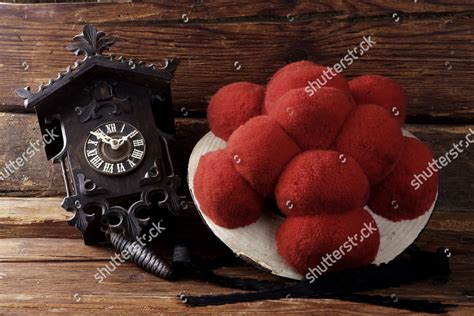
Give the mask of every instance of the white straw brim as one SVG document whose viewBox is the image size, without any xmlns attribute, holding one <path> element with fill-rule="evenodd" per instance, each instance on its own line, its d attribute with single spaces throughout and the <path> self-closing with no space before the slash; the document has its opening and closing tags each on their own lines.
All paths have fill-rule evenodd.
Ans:
<svg viewBox="0 0 474 316">
<path fill-rule="evenodd" d="M 209 152 L 224 148 L 227 143 L 210 132 L 201 138 L 192 151 L 188 166 L 188 183 L 193 200 L 203 219 L 216 236 L 239 256 L 255 264 L 259 267 L 276 275 L 294 279 L 302 279 L 301 275 L 285 262 L 278 253 L 275 240 L 276 232 L 284 218 L 274 213 L 267 212 L 257 222 L 241 228 L 229 229 L 218 226 L 202 212 L 200 205 L 193 192 L 194 175 L 201 156 Z M 416 219 L 393 222 L 374 213 L 366 207 L 376 221 L 380 235 L 380 247 L 373 263 L 378 264 L 388 262 L 392 260 L 412 244 L 427 224 L 434 208 L 437 198 L 437 194 L 429 210 Z M 415 137 L 407 131 L 402 129 L 404 136 Z"/>
</svg>

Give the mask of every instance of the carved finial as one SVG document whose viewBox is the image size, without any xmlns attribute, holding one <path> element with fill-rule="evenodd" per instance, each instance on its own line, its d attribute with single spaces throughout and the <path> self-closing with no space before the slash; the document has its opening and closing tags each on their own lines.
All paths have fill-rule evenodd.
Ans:
<svg viewBox="0 0 474 316">
<path fill-rule="evenodd" d="M 165 69 L 171 73 L 174 74 L 175 71 L 180 62 L 180 60 L 178 59 L 166 59 L 165 65 Z"/>
<path fill-rule="evenodd" d="M 91 25 L 85 25 L 81 34 L 76 35 L 73 39 L 72 43 L 65 48 L 74 53 L 78 56 L 84 54 L 87 56 L 100 55 L 105 50 L 115 43 L 115 38 L 110 36 L 106 36 L 104 32 L 100 31 L 97 31 L 96 27 Z"/>
<path fill-rule="evenodd" d="M 29 86 L 26 86 L 28 87 L 16 89 L 15 92 L 16 95 L 24 100 L 24 106 L 27 107 L 28 103 L 31 98 L 33 94 Z"/>
</svg>

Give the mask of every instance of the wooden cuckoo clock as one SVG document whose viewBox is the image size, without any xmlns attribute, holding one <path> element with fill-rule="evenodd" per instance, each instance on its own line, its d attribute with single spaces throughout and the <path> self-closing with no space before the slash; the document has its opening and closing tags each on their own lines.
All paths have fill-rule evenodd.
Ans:
<svg viewBox="0 0 474 316">
<path fill-rule="evenodd" d="M 179 61 L 175 59 L 165 59 L 163 65 L 159 66 L 103 54 L 116 40 L 87 24 L 80 35 L 76 35 L 67 49 L 79 56 L 83 54 L 83 59 L 79 60 L 34 92 L 28 87 L 16 90 L 16 94 L 23 99 L 26 109 L 35 109 L 42 134 L 55 130 L 61 134 L 58 139 L 45 147 L 47 158 L 61 164 L 67 194 L 61 206 L 75 215 L 68 221 L 81 231 L 87 245 L 106 240 L 104 231 L 124 232 L 130 239 L 137 238 L 162 209 L 174 213 L 181 207 L 182 198 L 177 193 L 181 180 L 174 172 L 168 145 L 175 132 L 170 83 Z"/>
</svg>

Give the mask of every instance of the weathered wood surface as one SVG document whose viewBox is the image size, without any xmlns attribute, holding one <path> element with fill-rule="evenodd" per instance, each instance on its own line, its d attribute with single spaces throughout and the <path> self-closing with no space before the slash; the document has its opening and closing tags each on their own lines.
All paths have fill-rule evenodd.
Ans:
<svg viewBox="0 0 474 316">
<path fill-rule="evenodd" d="M 182 293 L 193 294 L 218 294 L 229 293 L 225 289 L 195 281 L 182 281 L 174 283 L 164 281 L 143 272 L 131 264 L 123 264 L 100 285 L 94 278 L 95 270 L 105 262 L 68 262 L 60 263 L 26 262 L 24 263 L 0 263 L 0 269 L 6 276 L 1 280 L 3 289 L 0 298 L 0 309 L 4 312 L 24 312 L 38 314 L 47 312 L 83 314 L 90 313 L 118 313 L 151 314 L 185 313 L 198 314 L 224 313 L 273 314 L 291 315 L 296 313 L 313 314 L 347 314 L 349 310 L 354 315 L 378 315 L 409 314 L 405 311 L 332 300 L 309 300 L 295 299 L 273 300 L 264 302 L 244 303 L 213 307 L 187 308 L 178 301 L 177 296 Z M 443 299 L 447 302 L 461 305 L 453 310 L 460 315 L 472 315 L 474 306 L 471 299 L 466 297 L 470 294 L 459 291 L 468 279 L 453 276 L 452 281 L 444 285 L 434 285 L 429 281 L 401 288 L 389 289 L 379 293 L 387 295 L 394 294 L 401 298 Z M 242 267 L 226 269 L 221 272 L 231 276 L 265 278 L 264 274 L 254 269 Z"/>
<path fill-rule="evenodd" d="M 111 52 L 155 63 L 165 56 L 181 57 L 182 62 L 177 71 L 173 87 L 176 110 L 193 115 L 203 115 L 208 98 L 223 84 L 240 80 L 251 81 L 264 84 L 274 71 L 290 60 L 306 57 L 331 66 L 345 56 L 346 51 L 359 43 L 364 35 L 372 34 L 377 44 L 343 72 L 348 78 L 367 73 L 384 74 L 399 81 L 406 88 L 410 101 L 409 113 L 411 122 L 472 122 L 474 111 L 472 104 L 474 97 L 471 81 L 474 74 L 474 49 L 472 45 L 474 24 L 472 2 L 431 2 L 386 4 L 382 1 L 343 1 L 339 2 L 325 1 L 316 3 L 308 1 L 292 5 L 281 2 L 266 3 L 248 1 L 231 5 L 229 1 L 218 1 L 214 3 L 191 4 L 161 3 L 12 5 L 0 5 L 0 98 L 0 110 L 21 111 L 20 102 L 12 93 L 15 88 L 45 82 L 74 61 L 75 57 L 63 49 L 84 23 L 92 23 L 105 31 L 113 33 L 120 39 Z M 184 22 L 182 14 L 186 14 L 190 21 Z M 240 69 L 234 65 L 237 61 L 240 65 Z"/>
<path fill-rule="evenodd" d="M 54 165 L 49 161 L 46 160 L 46 156 L 41 147 L 31 159 L 29 159 L 25 165 L 14 172 L 10 174 L 4 170 L 5 165 L 21 156 L 31 146 L 30 142 L 36 143 L 36 141 L 42 139 L 37 122 L 36 116 L 31 114 L 20 114 L 0 113 L 0 131 L 4 131 L 4 137 L 0 137 L 0 172 L 9 176 L 0 181 L 0 196 L 62 196 L 65 194 L 63 181 L 61 170 L 59 164 Z M 207 122 L 202 119 L 179 119 L 177 122 L 177 131 L 176 142 L 172 145 L 172 154 L 176 169 L 180 175 L 186 175 L 187 162 L 192 149 L 195 143 L 208 131 Z M 19 165 L 15 164 L 15 167 L 10 167 L 10 170 L 14 170 Z"/>
<path fill-rule="evenodd" d="M 187 117 L 178 119 L 177 142 L 173 151 L 178 174 L 185 175 L 188 157 L 196 141 L 209 130 L 204 117 L 208 98 L 223 84 L 243 80 L 264 84 L 274 71 L 289 61 L 305 57 L 329 66 L 336 63 L 366 35 L 372 34 L 377 45 L 343 72 L 348 78 L 367 73 L 376 73 L 394 78 L 404 86 L 409 96 L 409 130 L 433 148 L 436 156 L 444 155 L 474 127 L 474 90 L 471 85 L 474 74 L 474 2 L 467 0 L 395 1 L 375 0 L 309 1 L 201 0 L 125 2 L 118 3 L 85 3 L 26 5 L 0 4 L 0 172 L 7 161 L 15 159 L 40 137 L 35 116 L 24 112 L 13 92 L 15 88 L 45 82 L 74 61 L 75 57 L 62 48 L 89 22 L 119 38 L 111 53 L 158 63 L 163 57 L 179 57 L 182 62 L 177 71 L 173 89 L 176 112 Z M 291 299 L 193 309 L 184 307 L 175 297 L 182 292 L 197 294 L 226 293 L 235 291 L 191 280 L 173 283 L 161 280 L 128 263 L 123 265 L 100 285 L 93 279 L 97 268 L 106 265 L 112 253 L 111 248 L 85 247 L 79 233 L 65 222 L 70 215 L 59 207 L 64 190 L 60 169 L 46 161 L 44 153 L 40 150 L 26 165 L 0 183 L 0 314 L 44 314 L 48 313 L 91 314 L 210 313 L 307 314 L 408 314 L 399 310 L 331 300 L 303 300 Z M 438 285 L 428 281 L 375 292 L 387 295 L 395 294 L 399 297 L 437 299 L 447 303 L 460 304 L 451 314 L 474 315 L 474 207 L 473 186 L 474 162 L 472 148 L 468 149 L 441 171 L 439 200 L 431 220 L 416 243 L 423 248 L 433 250 L 440 246 L 448 247 L 452 253 L 452 274 L 448 284 Z M 178 231 L 159 237 L 165 245 L 168 237 L 190 241 L 205 254 L 222 253 L 222 245 L 205 226 L 192 206 L 179 219 Z M 253 278 L 274 278 L 249 266 L 221 269 L 224 274 Z"/>
<path fill-rule="evenodd" d="M 196 294 L 227 293 L 234 291 L 191 280 L 174 283 L 161 280 L 140 270 L 132 264 L 122 264 L 100 285 L 94 278 L 97 269 L 106 265 L 113 254 L 111 249 L 85 246 L 81 239 L 74 239 L 68 234 L 64 221 L 65 213 L 56 204 L 60 199 L 25 199 L 21 202 L 17 199 L 2 199 L 0 201 L 0 223 L 4 223 L 14 232 L 21 232 L 20 227 L 34 223 L 55 222 L 57 226 L 31 227 L 33 234 L 27 237 L 0 235 L 0 311 L 5 312 L 9 311 L 24 312 L 30 310 L 35 313 L 72 311 L 88 313 L 104 309 L 108 312 L 130 312 L 134 309 L 140 313 L 157 311 L 161 313 L 174 312 L 209 313 L 225 312 L 236 313 L 244 308 L 247 313 L 274 310 L 283 313 L 309 312 L 330 313 L 342 312 L 348 309 L 357 314 L 371 313 L 382 314 L 397 313 L 397 311 L 378 307 L 327 300 L 284 300 L 194 309 L 187 309 L 176 300 L 176 295 L 183 292 Z M 433 250 L 441 246 L 448 247 L 451 252 L 452 274 L 448 283 L 441 285 L 426 281 L 372 293 L 388 295 L 394 294 L 398 297 L 432 299 L 438 299 L 444 302 L 459 304 L 456 312 L 472 313 L 474 309 L 473 295 L 474 275 L 472 264 L 474 257 L 474 219 L 464 212 L 448 213 L 439 211 L 434 213 L 427 228 L 422 234 L 416 244 L 425 249 Z M 220 269 L 220 273 L 234 276 L 272 279 L 272 277 L 248 266 Z M 192 235 L 201 244 L 213 242 L 211 232 Z M 47 238 L 56 229 L 63 224 L 64 238 Z M 205 226 L 198 217 L 191 214 L 187 216 L 194 219 L 190 226 Z M 5 209 L 11 209 L 7 215 Z"/>
<path fill-rule="evenodd" d="M 363 0 L 343 0 L 339 1 L 325 0 L 314 1 L 310 0 L 293 1 L 271 0 L 262 2 L 249 0 L 234 1 L 230 0 L 216 0 L 207 2 L 202 0 L 187 0 L 173 1 L 161 0 L 143 1 L 117 0 L 109 1 L 94 4 L 96 12 L 87 12 L 87 6 L 81 1 L 76 1 L 65 8 L 60 4 L 54 4 L 67 15 L 61 17 L 60 21 L 67 21 L 74 16 L 75 11 L 81 10 L 87 17 L 106 18 L 98 12 L 111 8 L 107 2 L 112 2 L 114 6 L 123 10 L 123 14 L 119 17 L 125 21 L 134 20 L 138 16 L 158 17 L 168 20 L 172 20 L 180 17 L 179 13 L 191 11 L 194 18 L 201 19 L 233 18 L 238 17 L 247 18 L 258 17 L 262 18 L 285 17 L 289 12 L 296 15 L 319 14 L 337 15 L 341 13 L 355 15 L 374 15 L 402 11 L 408 13 L 443 13 L 466 12 L 474 10 L 474 4 L 468 0 L 439 0 L 409 1 Z M 17 0 L 18 3 L 27 2 L 23 0 Z M 33 6 L 28 5 L 28 10 Z M 67 8 L 74 8 L 68 11 Z"/>
<path fill-rule="evenodd" d="M 186 308 L 177 301 L 176 295 L 184 292 L 190 294 L 227 293 L 235 291 L 192 280 L 183 280 L 174 284 L 157 278 L 128 263 L 119 266 L 104 282 L 99 284 L 94 278 L 97 269 L 106 265 L 113 254 L 110 249 L 84 246 L 81 239 L 41 238 L 2 238 L 0 242 L 0 309 L 3 313 L 8 311 L 41 313 L 48 312 L 63 312 L 90 313 L 105 309 L 107 313 L 118 312 L 129 313 L 133 311 L 140 313 L 151 312 L 167 313 L 171 312 L 212 313 L 224 312 L 235 313 L 244 310 L 249 313 L 275 311 L 286 314 L 299 312 L 314 313 L 340 313 L 348 310 L 356 314 L 376 313 L 380 314 L 406 313 L 400 311 L 366 305 L 327 300 L 283 300 L 193 309 Z M 474 271 L 471 266 L 474 255 L 474 246 L 473 219 L 466 218 L 465 213 L 449 214 L 450 221 L 445 220 L 445 214 L 436 211 L 427 228 L 416 243 L 425 249 L 435 249 L 440 246 L 448 247 L 452 253 L 451 262 L 452 274 L 448 283 L 442 285 L 427 281 L 374 292 L 372 294 L 395 295 L 401 298 L 437 299 L 447 303 L 454 303 L 461 306 L 453 309 L 456 313 L 473 313 Z M 218 272 L 232 276 L 272 279 L 274 278 L 249 266 L 240 266 L 222 269 Z M 208 231 L 208 236 L 201 235 L 195 236 L 201 242 L 212 237 Z M 19 221 L 20 225 L 25 225 L 23 218 L 13 217 L 10 222 Z M 30 204 L 37 205 L 38 199 L 28 199 Z M 51 217 L 60 220 L 60 215 L 52 214 Z M 0 205 L 5 202 L 1 198 Z"/>
<path fill-rule="evenodd" d="M 66 221 L 70 214 L 60 207 L 61 198 L 3 198 L 0 198 L 0 245 L 3 238 L 30 238 L 34 239 L 29 243 L 33 243 L 36 238 L 65 238 L 78 239 L 82 237 L 73 226 L 69 226 Z M 474 233 L 474 218 L 471 212 L 461 211 L 453 209 L 445 210 L 436 209 L 434 212 L 427 229 L 433 232 Z M 200 230 L 206 226 L 191 204 L 189 208 L 181 214 L 180 219 L 183 224 L 183 228 L 178 228 L 186 234 L 193 235 L 195 239 L 207 239 L 213 234 L 208 230 Z M 4 253 L 0 252 L 0 260 L 5 259 Z"/>
<path fill-rule="evenodd" d="M 40 151 L 24 166 L 0 183 L 0 196 L 64 196 L 63 182 L 59 165 L 52 165 L 45 157 L 44 153 Z M 440 194 L 437 209 L 451 209 L 459 211 L 464 210 L 471 210 L 474 203 L 474 197 L 472 193 L 472 174 L 474 174 L 474 153 L 473 148 L 467 148 L 458 158 L 440 171 Z M 8 132 L 10 136 L 0 138 L 0 173 L 7 161 L 14 160 L 24 152 L 29 145 L 30 141 L 34 141 L 40 137 L 35 115 L 29 114 L 18 114 L 5 113 L 0 116 L 0 130 Z M 452 148 L 452 143 L 461 141 L 469 132 L 469 128 L 474 129 L 474 125 L 447 126 L 439 125 L 409 125 L 408 129 L 423 141 L 432 146 L 436 157 L 444 155 Z M 177 124 L 178 128 L 176 144 L 173 149 L 173 154 L 178 174 L 185 175 L 189 156 L 194 144 L 208 131 L 206 119 L 178 119 Z"/>
</svg>

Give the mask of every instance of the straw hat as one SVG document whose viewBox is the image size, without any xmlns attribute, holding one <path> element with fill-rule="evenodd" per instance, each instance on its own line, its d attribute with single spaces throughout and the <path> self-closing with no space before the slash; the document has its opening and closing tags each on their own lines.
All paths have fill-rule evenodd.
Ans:
<svg viewBox="0 0 474 316">
<path fill-rule="evenodd" d="M 402 127 L 407 100 L 402 89 L 390 79 L 379 76 L 362 76 L 347 83 L 341 75 L 330 85 L 310 94 L 304 85 L 327 68 L 307 62 L 298 62 L 278 70 L 265 89 L 249 83 L 238 83 L 222 87 L 210 101 L 208 117 L 211 130 L 196 145 L 191 155 L 188 168 L 188 184 L 197 209 L 213 233 L 239 256 L 272 273 L 287 278 L 317 277 L 314 271 L 325 272 L 327 268 L 338 270 L 366 265 L 389 262 L 411 245 L 426 225 L 433 211 L 438 193 L 436 173 L 424 174 L 433 158 L 430 150 Z M 425 183 L 420 182 L 416 175 L 421 173 Z"/>
</svg>

